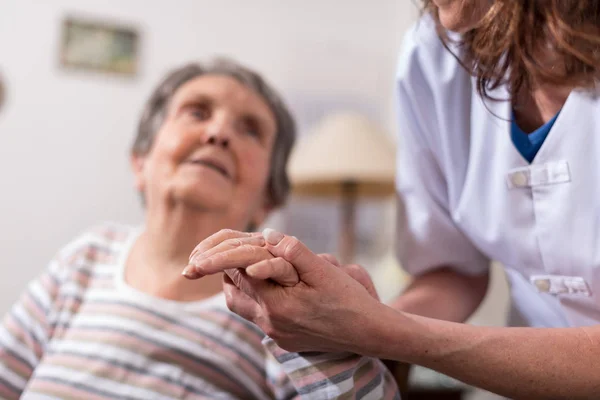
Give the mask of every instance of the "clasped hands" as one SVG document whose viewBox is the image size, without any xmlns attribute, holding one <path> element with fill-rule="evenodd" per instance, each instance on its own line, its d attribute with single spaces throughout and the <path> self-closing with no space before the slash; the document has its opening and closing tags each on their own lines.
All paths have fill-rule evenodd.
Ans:
<svg viewBox="0 0 600 400">
<path fill-rule="evenodd" d="M 191 254 L 189 264 L 182 273 L 187 279 L 199 279 L 207 275 L 223 272 L 223 288 L 228 306 L 232 311 L 257 325 L 283 348 L 290 351 L 347 351 L 352 349 L 356 340 L 356 324 L 364 323 L 373 309 L 381 305 L 373 284 L 367 272 L 358 265 L 340 265 L 336 258 L 327 254 L 315 254 L 296 238 L 268 229 L 260 233 L 248 233 L 225 229 L 218 232 L 199 243 Z"/>
</svg>

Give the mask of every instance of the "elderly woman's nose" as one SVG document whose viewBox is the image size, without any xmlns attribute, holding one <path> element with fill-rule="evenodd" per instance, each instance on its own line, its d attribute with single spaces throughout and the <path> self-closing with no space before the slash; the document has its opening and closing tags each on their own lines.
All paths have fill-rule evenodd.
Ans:
<svg viewBox="0 0 600 400">
<path fill-rule="evenodd" d="M 213 145 L 218 145 L 224 147 L 228 147 L 229 144 L 232 137 L 233 128 L 231 123 L 225 119 L 215 119 L 209 123 L 206 130 L 205 143 Z"/>
</svg>

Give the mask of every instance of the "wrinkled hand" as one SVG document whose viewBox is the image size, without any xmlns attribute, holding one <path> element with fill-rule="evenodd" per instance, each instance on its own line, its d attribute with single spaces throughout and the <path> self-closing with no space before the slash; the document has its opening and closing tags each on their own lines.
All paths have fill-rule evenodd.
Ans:
<svg viewBox="0 0 600 400">
<path fill-rule="evenodd" d="M 201 243 L 193 254 L 191 266 L 186 269 L 190 278 L 225 271 L 224 288 L 229 308 L 233 311 L 256 324 L 282 347 L 291 351 L 360 351 L 360 344 L 364 343 L 365 327 L 370 321 L 369 315 L 381 305 L 367 272 L 359 266 L 341 266 L 331 255 L 315 255 L 296 238 L 265 230 L 264 246 L 259 235 L 228 231 L 222 231 Z M 281 278 L 287 285 L 277 284 Z"/>
<path fill-rule="evenodd" d="M 341 265 L 335 256 L 329 254 L 323 253 L 325 254 L 319 254 L 317 255 L 332 264 L 340 268 L 345 272 L 361 284 L 368 292 L 372 297 L 379 301 L 380 299 L 373 282 L 370 276 L 366 270 L 361 266 L 357 264 L 349 264 Z"/>
<path fill-rule="evenodd" d="M 228 229 L 224 229 L 210 236 L 197 245 L 191 254 L 189 264 L 182 274 L 189 279 L 198 279 L 205 275 L 221 272 L 231 273 L 236 268 L 245 269 L 245 273 L 252 278 L 265 280 L 270 278 L 283 286 L 293 286 L 299 282 L 299 277 L 294 267 L 281 257 L 274 257 L 265 247 L 265 239 L 261 233 L 249 233 L 236 231 Z"/>
</svg>

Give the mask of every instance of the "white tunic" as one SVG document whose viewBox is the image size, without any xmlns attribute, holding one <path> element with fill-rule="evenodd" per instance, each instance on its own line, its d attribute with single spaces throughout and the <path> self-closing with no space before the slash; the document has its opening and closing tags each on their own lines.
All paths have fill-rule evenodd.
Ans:
<svg viewBox="0 0 600 400">
<path fill-rule="evenodd" d="M 398 163 L 397 185 L 399 198 L 398 253 L 403 267 L 411 273 L 418 274 L 442 266 L 449 266 L 463 272 L 475 274 L 485 272 L 489 267 L 489 259 L 499 261 L 506 267 L 514 306 L 531 326 L 550 327 L 591 325 L 600 322 L 600 99 L 582 91 L 572 92 L 540 150 L 531 164 L 524 159 L 512 143 L 510 135 L 511 106 L 509 101 L 485 102 L 477 95 L 473 79 L 441 44 L 430 19 L 425 18 L 407 35 L 399 61 L 398 84 L 400 149 Z M 509 98 L 505 88 L 492 93 L 495 97 Z"/>
</svg>

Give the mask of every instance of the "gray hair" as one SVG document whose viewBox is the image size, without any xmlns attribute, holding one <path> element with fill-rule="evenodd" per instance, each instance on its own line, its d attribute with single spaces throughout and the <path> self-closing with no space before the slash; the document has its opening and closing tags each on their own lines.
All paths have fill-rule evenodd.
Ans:
<svg viewBox="0 0 600 400">
<path fill-rule="evenodd" d="M 202 75 L 208 74 L 225 75 L 235 79 L 261 96 L 268 105 L 275 117 L 277 128 L 276 137 L 272 152 L 268 185 L 268 194 L 271 207 L 278 207 L 284 204 L 290 191 L 290 184 L 286 167 L 296 136 L 296 125 L 293 117 L 280 96 L 259 74 L 231 60 L 220 58 L 205 66 L 197 63 L 188 64 L 171 71 L 161 82 L 151 95 L 144 108 L 138 127 L 136 136 L 130 152 L 135 155 L 145 155 L 150 151 L 157 133 L 165 120 L 170 102 L 179 88 L 189 81 Z"/>
</svg>

